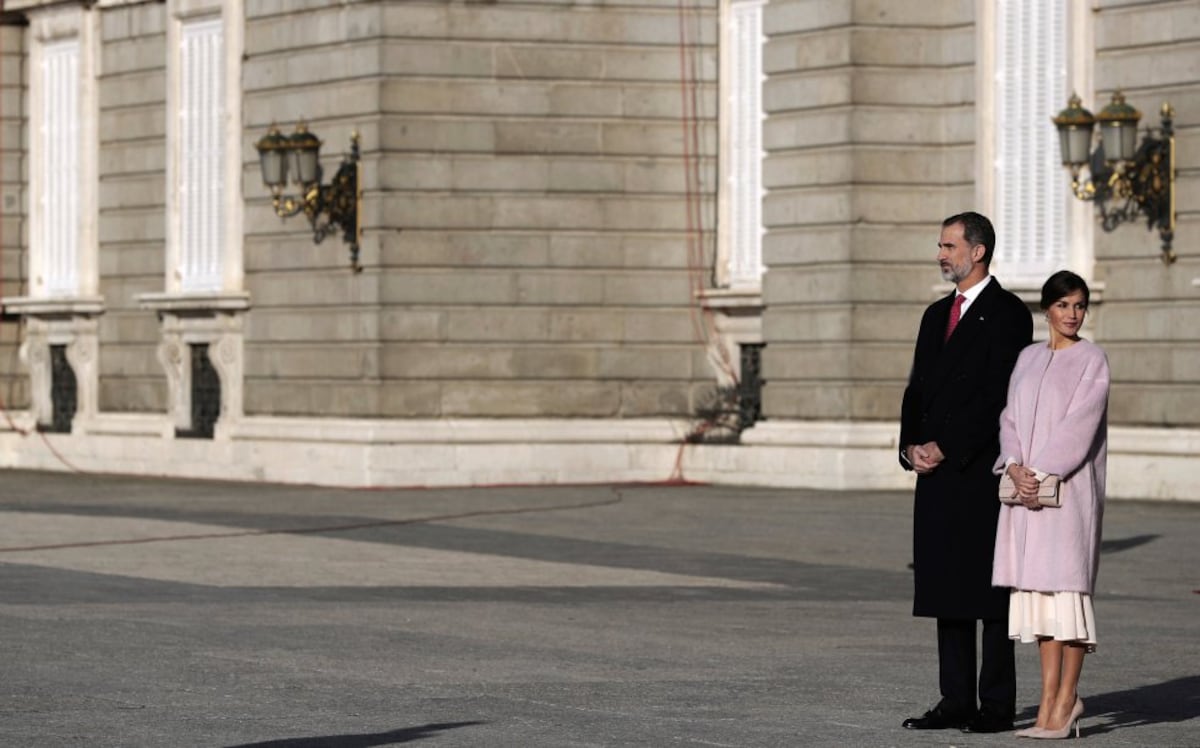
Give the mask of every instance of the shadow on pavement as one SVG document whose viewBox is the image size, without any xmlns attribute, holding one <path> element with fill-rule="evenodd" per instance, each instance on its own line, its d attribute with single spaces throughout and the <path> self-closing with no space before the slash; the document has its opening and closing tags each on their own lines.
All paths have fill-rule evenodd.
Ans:
<svg viewBox="0 0 1200 748">
<path fill-rule="evenodd" d="M 1102 540 L 1100 544 L 1100 553 L 1105 555 L 1117 553 L 1141 546 L 1159 539 L 1162 536 L 1158 534 L 1147 534 L 1133 536 L 1126 538 L 1121 538 Z M 911 562 L 906 566 L 910 571 L 914 568 Z"/>
<path fill-rule="evenodd" d="M 1155 534 L 1150 534 L 1148 535 L 1139 535 L 1126 538 L 1103 540 L 1100 545 L 1100 553 L 1105 554 L 1120 552 L 1152 542 L 1162 536 Z"/>
<path fill-rule="evenodd" d="M 1081 723 L 1083 733 L 1097 734 L 1154 723 L 1183 722 L 1200 717 L 1200 674 L 1130 689 L 1085 697 L 1085 714 Z M 1088 717 L 1106 719 L 1103 724 L 1088 724 Z"/>
<path fill-rule="evenodd" d="M 288 738 L 236 745 L 227 748 L 370 748 L 410 742 L 433 736 L 443 731 L 482 724 L 482 721 L 467 721 L 463 722 L 436 723 L 379 733 L 352 735 L 337 735 L 297 738 Z"/>
</svg>

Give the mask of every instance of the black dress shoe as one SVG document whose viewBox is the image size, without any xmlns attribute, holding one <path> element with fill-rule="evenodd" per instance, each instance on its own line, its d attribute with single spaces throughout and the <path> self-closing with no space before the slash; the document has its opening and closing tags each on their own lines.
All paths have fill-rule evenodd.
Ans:
<svg viewBox="0 0 1200 748">
<path fill-rule="evenodd" d="M 1001 717 L 986 711 L 981 711 L 961 728 L 964 733 L 994 733 L 1011 731 L 1015 728 L 1012 717 Z"/>
<path fill-rule="evenodd" d="M 962 728 L 976 716 L 969 713 L 953 712 L 946 710 L 940 704 L 927 712 L 921 717 L 908 718 L 902 723 L 904 728 L 917 730 L 936 729 Z"/>
</svg>

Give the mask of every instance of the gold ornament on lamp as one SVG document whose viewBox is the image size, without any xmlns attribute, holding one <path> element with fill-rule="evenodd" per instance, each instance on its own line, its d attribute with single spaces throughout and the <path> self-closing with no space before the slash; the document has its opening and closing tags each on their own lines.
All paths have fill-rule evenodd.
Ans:
<svg viewBox="0 0 1200 748">
<path fill-rule="evenodd" d="M 1172 246 L 1175 221 L 1174 191 L 1175 163 L 1173 122 L 1174 112 L 1169 103 L 1164 102 L 1161 109 L 1161 126 L 1155 129 L 1147 128 L 1139 145 L 1136 140 L 1141 113 L 1126 102 L 1122 91 L 1115 91 L 1109 104 L 1096 116 L 1083 107 L 1077 94 L 1072 95 L 1066 108 L 1052 119 L 1059 133 L 1063 165 L 1070 169 L 1072 177 L 1071 189 L 1077 199 L 1095 202 L 1099 222 L 1107 233 L 1123 223 L 1145 218 L 1148 230 L 1158 229 L 1162 242 L 1162 261 L 1168 265 L 1176 261 Z M 1093 132 L 1097 122 L 1101 128 L 1099 142 L 1092 151 Z M 1081 170 L 1086 165 L 1090 176 L 1084 181 L 1081 177 Z"/>
<path fill-rule="evenodd" d="M 322 142 L 301 122 L 291 136 L 284 136 L 274 124 L 257 143 L 264 184 L 272 191 L 274 212 L 283 219 L 303 212 L 312 227 L 314 243 L 319 243 L 326 237 L 340 230 L 344 240 L 349 246 L 351 267 L 355 273 L 362 271 L 358 259 L 361 230 L 359 222 L 361 195 L 358 168 L 359 156 L 359 135 L 355 131 L 351 137 L 351 147 L 328 186 L 321 183 L 319 153 Z M 290 170 L 293 182 L 300 188 L 300 195 L 284 195 Z"/>
</svg>

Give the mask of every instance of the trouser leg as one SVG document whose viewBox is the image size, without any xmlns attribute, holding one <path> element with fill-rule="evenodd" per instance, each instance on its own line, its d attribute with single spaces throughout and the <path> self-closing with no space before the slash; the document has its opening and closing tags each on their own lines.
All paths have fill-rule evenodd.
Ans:
<svg viewBox="0 0 1200 748">
<path fill-rule="evenodd" d="M 982 661 L 980 669 L 978 689 L 981 706 L 1000 716 L 1010 717 L 1015 714 L 1016 684 L 1014 641 L 1008 637 L 1008 623 L 1006 619 L 983 620 Z"/>
<path fill-rule="evenodd" d="M 976 652 L 976 624 L 974 620 L 949 619 L 939 618 L 937 622 L 939 662 L 939 682 L 943 706 L 947 709 L 959 712 L 974 712 L 976 708 L 976 683 L 975 674 Z"/>
</svg>

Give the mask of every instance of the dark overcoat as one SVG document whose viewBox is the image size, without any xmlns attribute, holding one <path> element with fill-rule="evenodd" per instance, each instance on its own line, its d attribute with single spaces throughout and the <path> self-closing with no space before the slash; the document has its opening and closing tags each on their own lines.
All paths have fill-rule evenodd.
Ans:
<svg viewBox="0 0 1200 748">
<path fill-rule="evenodd" d="M 999 477 L 991 471 L 999 453 L 999 417 L 1005 405 L 1009 378 L 1019 353 L 1032 339 L 1032 320 L 1027 305 L 992 279 L 967 309 L 949 341 L 943 341 L 954 293 L 928 306 L 922 318 L 909 379 L 902 401 L 900 446 L 936 441 L 946 458 L 932 473 L 917 477 L 914 511 L 914 615 L 944 618 L 987 619 L 1007 618 L 1008 590 L 990 585 L 999 505 L 997 494 Z"/>
</svg>

